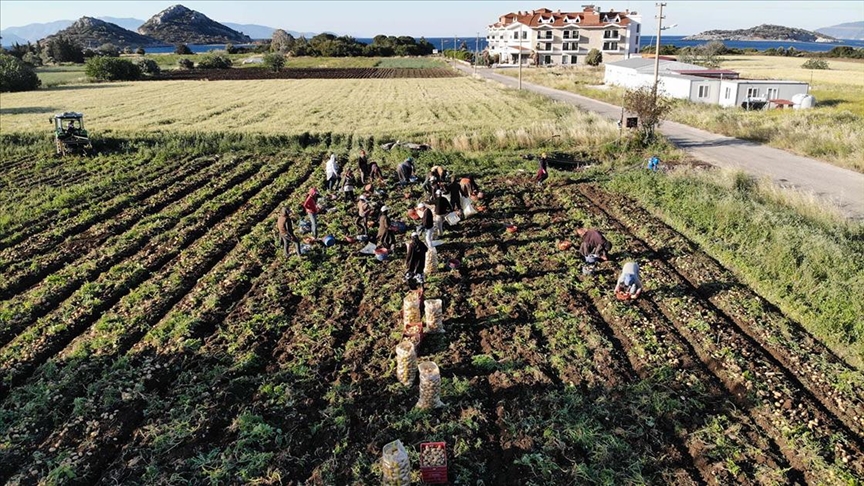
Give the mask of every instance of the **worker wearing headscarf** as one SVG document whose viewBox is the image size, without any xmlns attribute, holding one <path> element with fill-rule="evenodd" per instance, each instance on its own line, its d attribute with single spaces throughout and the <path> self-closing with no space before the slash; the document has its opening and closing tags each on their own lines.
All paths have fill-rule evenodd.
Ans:
<svg viewBox="0 0 864 486">
<path fill-rule="evenodd" d="M 542 186 L 543 182 L 548 178 L 548 164 L 546 152 L 542 152 L 538 160 L 538 170 L 537 174 L 535 178 L 537 184 Z"/>
<path fill-rule="evenodd" d="M 357 207 L 358 211 L 358 216 L 355 223 L 364 235 L 368 235 L 368 227 L 369 217 L 373 214 L 373 209 L 364 195 L 358 197 Z"/>
<path fill-rule="evenodd" d="M 380 210 L 378 233 L 377 234 L 377 243 L 378 247 L 387 248 L 392 253 L 395 248 L 395 238 L 390 228 L 389 208 L 387 206 L 383 206 Z"/>
<path fill-rule="evenodd" d="M 410 183 L 411 179 L 414 175 L 414 161 L 412 157 L 408 157 L 401 163 L 397 167 L 397 175 L 399 179 L 399 185 L 405 185 Z"/>
<path fill-rule="evenodd" d="M 340 172 L 338 163 L 335 154 L 331 153 L 325 167 L 327 190 L 330 191 L 334 189 L 338 188 L 339 182 Z"/>
<path fill-rule="evenodd" d="M 411 285 L 415 282 L 421 285 L 424 283 L 424 273 L 426 254 L 429 247 L 419 239 L 419 233 L 413 232 L 408 244 L 406 259 L 406 269 L 405 280 Z"/>
<path fill-rule="evenodd" d="M 624 292 L 629 293 L 631 299 L 636 299 L 641 293 L 643 288 L 640 276 L 639 265 L 635 262 L 631 261 L 624 264 L 622 271 L 618 279 L 615 289 L 615 293 Z"/>
</svg>

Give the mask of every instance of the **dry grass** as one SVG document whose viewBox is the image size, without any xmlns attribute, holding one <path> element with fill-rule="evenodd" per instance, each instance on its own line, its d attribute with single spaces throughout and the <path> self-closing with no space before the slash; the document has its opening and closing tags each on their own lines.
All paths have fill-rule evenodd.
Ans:
<svg viewBox="0 0 864 486">
<path fill-rule="evenodd" d="M 595 115 L 580 112 L 564 104 L 550 101 L 540 96 L 500 89 L 492 84 L 467 78 L 446 79 L 302 80 L 220 81 L 156 81 L 129 83 L 75 85 L 33 92 L 3 94 L 0 121 L 3 132 L 49 132 L 47 117 L 55 111 L 73 110 L 85 112 L 88 129 L 94 133 L 168 130 L 182 132 L 230 131 L 234 132 L 276 134 L 326 133 L 402 137 L 432 142 L 441 148 L 455 147 L 477 150 L 493 148 L 531 148 L 556 135 L 559 143 L 596 143 L 614 139 L 617 132 L 613 124 Z"/>
<path fill-rule="evenodd" d="M 841 60 L 828 60 L 830 70 L 808 70 L 800 67 L 807 59 L 763 56 L 738 56 L 727 58 L 721 67 L 738 71 L 746 78 L 776 78 L 810 82 L 812 74 L 811 93 L 817 98 L 817 107 L 810 110 L 783 110 L 748 112 L 738 109 L 725 109 L 718 106 L 680 102 L 668 117 L 672 120 L 717 133 L 760 142 L 771 146 L 818 159 L 859 172 L 864 172 L 864 63 Z M 578 66 L 567 68 L 537 68 L 523 69 L 523 79 L 529 82 L 572 92 L 611 103 L 621 105 L 622 89 L 614 87 L 597 88 L 603 77 L 603 67 Z M 496 72 L 514 77 L 518 74 L 513 68 Z"/>
</svg>

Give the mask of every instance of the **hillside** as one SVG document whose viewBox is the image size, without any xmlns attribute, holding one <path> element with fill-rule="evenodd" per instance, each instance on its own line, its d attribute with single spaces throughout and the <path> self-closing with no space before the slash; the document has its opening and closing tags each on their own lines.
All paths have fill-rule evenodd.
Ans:
<svg viewBox="0 0 864 486">
<path fill-rule="evenodd" d="M 864 40 L 864 21 L 860 21 L 858 22 L 854 22 L 844 23 L 828 27 L 817 29 L 816 32 L 825 35 L 841 39 L 854 40 Z"/>
<path fill-rule="evenodd" d="M 830 36 L 802 29 L 767 24 L 763 24 L 749 29 L 725 30 L 710 30 L 694 35 L 685 37 L 684 40 L 709 40 L 764 41 L 762 40 L 775 41 L 812 42 L 838 42 L 835 38 Z"/>
<path fill-rule="evenodd" d="M 84 46 L 91 47 L 97 47 L 103 44 L 110 43 L 118 47 L 137 47 L 142 46 L 165 45 L 165 43 L 154 38 L 125 29 L 115 24 L 89 17 L 82 17 L 70 26 L 45 39 L 47 40 L 60 35 L 71 39 Z"/>
<path fill-rule="evenodd" d="M 203 14 L 180 5 L 174 5 L 153 16 L 138 29 L 139 33 L 150 36 L 165 42 L 173 44 L 185 43 L 190 44 L 249 43 L 253 41 L 249 36 L 228 27 L 212 20 Z"/>
</svg>

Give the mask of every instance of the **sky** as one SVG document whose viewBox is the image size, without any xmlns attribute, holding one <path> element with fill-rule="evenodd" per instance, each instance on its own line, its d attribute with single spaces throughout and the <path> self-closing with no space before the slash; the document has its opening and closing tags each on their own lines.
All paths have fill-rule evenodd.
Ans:
<svg viewBox="0 0 864 486">
<path fill-rule="evenodd" d="M 182 4 L 217 21 L 262 25 L 289 30 L 309 32 L 331 32 L 358 37 L 371 37 L 378 34 L 435 37 L 459 36 L 468 37 L 485 33 L 487 25 L 496 21 L 499 16 L 512 11 L 546 8 L 565 11 L 581 11 L 586 1 L 420 1 L 404 0 L 382 1 L 274 1 L 183 1 Z M 666 1 L 664 25 L 678 24 L 663 33 L 667 35 L 688 35 L 712 29 L 738 29 L 768 23 L 811 30 L 847 22 L 864 20 L 864 0 L 838 1 Z M 145 20 L 180 0 L 162 1 L 30 1 L 0 0 L 0 29 L 59 20 L 75 20 L 83 16 L 134 18 Z M 616 0 L 612 2 L 596 2 L 603 9 L 634 10 L 643 15 L 643 33 L 656 32 L 655 2 Z"/>
</svg>

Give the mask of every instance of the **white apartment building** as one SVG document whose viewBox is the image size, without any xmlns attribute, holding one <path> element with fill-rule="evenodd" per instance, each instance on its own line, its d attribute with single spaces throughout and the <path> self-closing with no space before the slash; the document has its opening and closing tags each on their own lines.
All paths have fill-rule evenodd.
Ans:
<svg viewBox="0 0 864 486">
<path fill-rule="evenodd" d="M 619 12 L 614 11 L 602 12 L 598 6 L 586 5 L 581 12 L 568 12 L 554 11 L 544 8 L 538 10 L 510 13 L 500 16 L 498 22 L 488 26 L 487 33 L 488 48 L 490 55 L 499 55 L 499 64 L 517 64 L 520 60 L 524 64 L 551 65 L 571 65 L 584 63 L 584 58 L 592 48 L 602 51 L 604 62 L 625 59 L 639 53 L 639 44 L 641 32 L 641 16 L 629 11 Z"/>
</svg>

